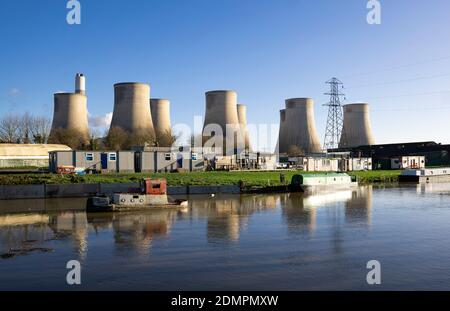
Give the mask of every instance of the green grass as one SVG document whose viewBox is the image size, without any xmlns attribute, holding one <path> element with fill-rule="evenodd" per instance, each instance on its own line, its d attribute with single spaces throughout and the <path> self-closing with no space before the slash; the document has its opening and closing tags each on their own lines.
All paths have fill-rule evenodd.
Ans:
<svg viewBox="0 0 450 311">
<path fill-rule="evenodd" d="M 60 184 L 83 183 L 121 183 L 136 182 L 145 177 L 155 177 L 166 178 L 169 186 L 198 185 L 238 185 L 242 183 L 247 187 L 276 186 L 281 185 L 280 178 L 280 172 L 264 172 L 201 172 L 179 173 L 141 174 L 105 174 L 78 176 L 74 175 L 40 174 L 6 175 L 0 175 L 0 185 L 7 185 L 32 184 Z M 364 171 L 362 172 L 351 172 L 350 175 L 357 176 L 359 181 L 363 183 L 396 182 L 401 171 Z M 315 174 L 298 171 L 285 171 L 286 181 L 289 182 L 294 174 Z"/>
</svg>

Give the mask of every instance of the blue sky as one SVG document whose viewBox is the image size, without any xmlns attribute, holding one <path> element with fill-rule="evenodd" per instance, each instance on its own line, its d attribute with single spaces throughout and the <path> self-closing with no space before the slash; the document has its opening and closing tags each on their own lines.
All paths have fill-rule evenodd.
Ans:
<svg viewBox="0 0 450 311">
<path fill-rule="evenodd" d="M 216 89 L 232 89 L 238 92 L 239 102 L 248 105 L 248 123 L 278 123 L 279 111 L 284 105 L 284 99 L 291 97 L 313 97 L 316 102 L 316 123 L 322 141 L 327 109 L 321 105 L 327 101 L 325 81 L 334 76 L 344 81 L 348 103 L 362 101 L 371 103 L 372 123 L 377 143 L 431 140 L 450 144 L 450 2 L 446 0 L 421 1 L 417 0 L 382 0 L 382 25 L 369 25 L 366 21 L 366 0 L 130 0 L 80 0 L 82 7 L 82 25 L 67 25 L 66 20 L 66 0 L 27 1 L 23 0 L 2 0 L 0 14 L 0 113 L 29 111 L 36 114 L 52 115 L 54 91 L 72 91 L 75 72 L 84 72 L 87 77 L 88 109 L 93 116 L 103 116 L 113 110 L 113 83 L 128 81 L 147 82 L 151 84 L 151 96 L 171 99 L 172 123 L 192 123 L 193 117 L 204 113 L 204 91 Z"/>
</svg>

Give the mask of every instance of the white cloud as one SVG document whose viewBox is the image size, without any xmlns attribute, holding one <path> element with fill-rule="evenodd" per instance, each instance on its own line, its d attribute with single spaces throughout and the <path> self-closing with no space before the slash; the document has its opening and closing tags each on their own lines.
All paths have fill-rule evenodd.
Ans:
<svg viewBox="0 0 450 311">
<path fill-rule="evenodd" d="M 14 97 L 20 95 L 21 92 L 20 91 L 18 88 L 12 88 L 9 93 L 10 96 Z"/>
<path fill-rule="evenodd" d="M 103 116 L 94 116 L 88 113 L 89 122 L 89 126 L 95 128 L 109 128 L 112 118 L 112 112 L 108 112 Z"/>
</svg>

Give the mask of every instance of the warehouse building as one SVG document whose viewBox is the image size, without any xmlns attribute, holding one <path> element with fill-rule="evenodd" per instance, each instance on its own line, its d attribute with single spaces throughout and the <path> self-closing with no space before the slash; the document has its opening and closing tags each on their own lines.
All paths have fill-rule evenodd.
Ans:
<svg viewBox="0 0 450 311">
<path fill-rule="evenodd" d="M 397 143 L 393 144 L 368 145 L 349 148 L 344 148 L 333 150 L 329 150 L 329 152 L 350 152 L 352 157 L 371 157 L 373 160 L 373 169 L 377 170 L 384 169 L 397 169 L 415 167 L 421 168 L 424 166 L 428 167 L 433 166 L 450 166 L 450 145 L 444 145 L 429 141 L 427 142 Z"/>
<path fill-rule="evenodd" d="M 49 163 L 49 152 L 58 151 L 69 151 L 72 149 L 66 145 L 50 144 L 0 144 L 0 168 L 36 167 L 48 167 Z"/>
</svg>

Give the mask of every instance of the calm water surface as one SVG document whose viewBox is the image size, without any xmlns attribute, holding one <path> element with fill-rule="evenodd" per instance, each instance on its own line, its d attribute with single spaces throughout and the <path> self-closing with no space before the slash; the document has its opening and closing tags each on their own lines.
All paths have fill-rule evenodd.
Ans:
<svg viewBox="0 0 450 311">
<path fill-rule="evenodd" d="M 366 282 L 366 263 L 374 258 L 382 264 L 382 284 L 374 289 L 431 290 L 450 290 L 450 184 L 435 185 L 382 188 L 366 186 L 350 191 L 311 195 L 298 194 L 246 195 L 190 196 L 190 209 L 184 211 L 164 210 L 137 213 L 88 215 L 82 211 L 85 199 L 0 201 L 0 290 L 72 290 L 76 289 L 99 290 L 374 290 Z M 82 263 L 82 285 L 75 287 L 66 285 L 66 263 L 74 258 Z M 19 208 L 28 212 L 14 214 Z"/>
</svg>

